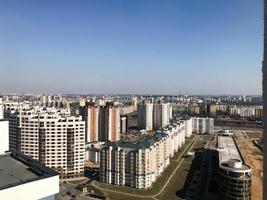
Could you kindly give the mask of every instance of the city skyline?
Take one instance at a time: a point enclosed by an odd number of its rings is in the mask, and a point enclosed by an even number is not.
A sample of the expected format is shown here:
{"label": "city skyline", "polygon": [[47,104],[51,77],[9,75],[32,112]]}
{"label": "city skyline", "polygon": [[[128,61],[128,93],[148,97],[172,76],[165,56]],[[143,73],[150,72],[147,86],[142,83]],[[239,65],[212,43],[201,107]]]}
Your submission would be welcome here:
{"label": "city skyline", "polygon": [[76,3],[53,1],[38,2],[30,1],[26,3],[17,1],[0,2],[0,25],[5,28],[1,29],[0,49],[0,92],[69,93],[134,94],[167,94],[172,95],[179,94],[180,89],[189,94],[236,94],[257,95],[261,94],[261,70],[263,31],[263,16],[262,1],[214,1],[208,0],[204,2],[174,1],[167,4],[162,1],[142,1],[128,2],[118,1],[114,2],[80,1]]}

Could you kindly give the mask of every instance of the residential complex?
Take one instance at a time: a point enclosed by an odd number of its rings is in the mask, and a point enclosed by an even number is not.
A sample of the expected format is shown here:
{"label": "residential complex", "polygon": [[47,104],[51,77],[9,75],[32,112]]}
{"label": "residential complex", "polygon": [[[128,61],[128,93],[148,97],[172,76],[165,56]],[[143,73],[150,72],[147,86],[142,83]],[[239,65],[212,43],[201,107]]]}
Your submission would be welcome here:
{"label": "residential complex", "polygon": [[84,171],[85,136],[85,122],[83,121],[81,116],[73,116],[67,111],[55,109],[44,109],[39,107],[35,107],[30,109],[6,110],[6,117],[9,121],[9,149],[12,151],[18,151],[23,153],[53,169],[54,169],[60,173],[60,178],[65,179],[78,178],[83,177]]}
{"label": "residential complex", "polygon": [[136,142],[128,142],[122,141],[112,142],[108,142],[100,149],[100,180],[104,182],[119,185],[124,185],[137,188],[147,188],[151,187],[153,183],[169,164],[171,158],[185,142],[185,125],[182,121],[178,123],[174,123],[163,128],[163,129],[148,137]]}

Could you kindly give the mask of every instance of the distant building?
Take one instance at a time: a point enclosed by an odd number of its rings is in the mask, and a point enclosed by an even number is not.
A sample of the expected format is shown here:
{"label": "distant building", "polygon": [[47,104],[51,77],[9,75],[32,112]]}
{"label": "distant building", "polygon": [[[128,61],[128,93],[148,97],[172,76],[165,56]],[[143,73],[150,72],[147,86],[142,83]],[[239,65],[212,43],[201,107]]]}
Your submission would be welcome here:
{"label": "distant building", "polygon": [[192,120],[192,125],[193,129],[192,132],[198,134],[213,134],[214,132],[214,118],[207,118],[193,117]]}
{"label": "distant building", "polygon": [[145,129],[147,131],[153,130],[153,104],[149,102],[145,102],[145,101],[139,104],[138,105],[137,114],[138,112],[138,125],[139,129]]}
{"label": "distant building", "polygon": [[[80,106],[80,115],[82,115],[82,118],[85,122],[86,142],[100,141],[99,140],[99,106],[92,102],[87,102],[82,106]],[[83,103],[81,104],[82,105],[83,105]]]}
{"label": "distant building", "polygon": [[258,119],[262,119],[263,117],[263,108],[256,108],[255,111],[255,118]]}
{"label": "distant building", "polygon": [[120,121],[121,133],[124,133],[128,131],[128,121],[127,116],[121,116]]}
{"label": "distant building", "polygon": [[9,122],[6,120],[0,119],[0,154],[5,154],[5,152],[9,150]]}
{"label": "distant building", "polygon": [[0,120],[3,119],[4,119],[4,107],[1,95],[0,98]]}
{"label": "distant building", "polygon": [[115,104],[111,102],[107,102],[106,105],[107,106],[101,106],[99,109],[99,141],[116,141],[120,139],[120,112],[118,107],[114,105]]}
{"label": "distant building", "polygon": [[215,104],[208,104],[207,107],[207,111],[210,116],[215,116],[217,111],[217,105]]}
{"label": "distant building", "polygon": [[189,119],[184,119],[183,121],[185,125],[185,137],[189,138],[190,137],[191,137],[193,130],[192,118],[187,118]]}
{"label": "distant building", "polygon": [[170,107],[169,103],[165,103],[159,102],[153,105],[153,129],[156,130],[161,128],[165,126],[170,123]]}

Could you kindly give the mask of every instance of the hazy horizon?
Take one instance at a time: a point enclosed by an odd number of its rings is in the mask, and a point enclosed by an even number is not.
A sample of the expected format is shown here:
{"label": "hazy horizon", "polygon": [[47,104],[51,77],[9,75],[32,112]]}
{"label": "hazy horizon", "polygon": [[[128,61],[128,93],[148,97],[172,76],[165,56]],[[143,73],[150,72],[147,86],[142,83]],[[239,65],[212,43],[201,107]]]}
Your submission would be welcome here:
{"label": "hazy horizon", "polygon": [[172,1],[115,1],[87,1],[83,0],[60,3],[63,1],[11,1],[0,2],[0,60],[0,93],[77,93],[86,94],[90,93],[109,94],[147,94],[178,95],[181,89],[184,93],[192,94],[235,95],[262,95],[262,76],[261,72],[263,52],[263,5],[262,0],[240,0]]}

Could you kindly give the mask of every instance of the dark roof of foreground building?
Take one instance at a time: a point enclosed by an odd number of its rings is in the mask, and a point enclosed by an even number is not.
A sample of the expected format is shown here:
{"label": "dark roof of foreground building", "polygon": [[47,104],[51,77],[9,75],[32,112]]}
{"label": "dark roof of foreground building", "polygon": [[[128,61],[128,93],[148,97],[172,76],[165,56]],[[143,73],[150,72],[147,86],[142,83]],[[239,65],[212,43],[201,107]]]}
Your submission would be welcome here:
{"label": "dark roof of foreground building", "polygon": [[53,170],[42,165],[37,161],[21,153],[15,152],[9,152],[3,155],[0,155],[0,190],[26,183],[43,179],[58,175],[58,173]]}

